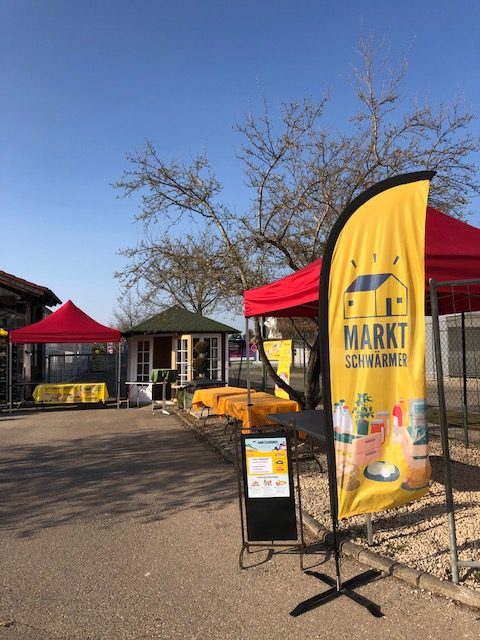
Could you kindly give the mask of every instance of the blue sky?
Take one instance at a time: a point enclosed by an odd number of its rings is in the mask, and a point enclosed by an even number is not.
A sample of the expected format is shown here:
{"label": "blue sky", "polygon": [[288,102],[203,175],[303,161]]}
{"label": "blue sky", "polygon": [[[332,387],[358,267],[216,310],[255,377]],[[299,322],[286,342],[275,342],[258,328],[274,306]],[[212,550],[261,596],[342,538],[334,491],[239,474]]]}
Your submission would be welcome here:
{"label": "blue sky", "polygon": [[[479,113],[480,3],[461,0],[390,3],[377,1],[203,0],[192,1],[109,0],[0,0],[0,269],[50,288],[65,302],[69,298],[100,322],[109,324],[120,288],[112,273],[124,264],[117,250],[135,243],[142,232],[133,221],[137,203],[118,199],[112,185],[127,167],[125,153],[141,148],[146,137],[152,140],[163,159],[189,158],[205,150],[224,185],[224,200],[239,210],[248,202],[241,167],[234,155],[241,142],[233,126],[243,121],[249,109],[258,107],[263,93],[273,107],[306,96],[319,97],[329,89],[333,102],[327,114],[332,127],[341,129],[355,106],[350,83],[351,65],[360,63],[356,50],[361,33],[386,41],[394,60],[406,56],[410,63],[404,90],[408,99],[428,99],[434,104],[460,97],[468,108]],[[219,318],[242,328],[242,321],[225,315]],[[470,221],[480,226],[480,214]]]}

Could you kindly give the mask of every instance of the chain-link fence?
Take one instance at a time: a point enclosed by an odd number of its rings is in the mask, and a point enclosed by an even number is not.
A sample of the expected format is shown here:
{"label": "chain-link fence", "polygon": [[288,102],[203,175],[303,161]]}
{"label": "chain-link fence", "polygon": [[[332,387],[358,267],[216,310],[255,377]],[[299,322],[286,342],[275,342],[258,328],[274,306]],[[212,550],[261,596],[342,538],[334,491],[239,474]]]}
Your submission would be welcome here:
{"label": "chain-link fence", "polygon": [[[292,350],[292,363],[290,377],[290,386],[298,392],[303,394],[306,386],[306,371],[308,363],[309,352],[300,344],[294,343]],[[274,393],[275,389],[275,385],[270,376],[268,376],[261,361],[255,356],[250,359],[249,364],[249,376],[251,387],[259,391],[265,391],[269,393]],[[246,387],[247,383],[247,362],[245,357],[230,357],[228,365],[229,377],[229,384],[235,386]],[[272,366],[276,369],[277,365],[277,361],[272,361]]]}
{"label": "chain-link fence", "polygon": [[[427,353],[427,373],[431,382],[436,382],[438,391],[429,398],[429,412],[430,432],[440,431],[442,450],[442,476],[445,486],[446,507],[448,522],[452,580],[459,583],[461,567],[477,574],[480,569],[478,550],[480,535],[477,505],[480,482],[480,437],[480,317],[479,308],[480,280],[437,282],[432,280],[430,284],[430,297],[432,317],[429,345]],[[455,509],[459,512],[456,518]]]}
{"label": "chain-link fence", "polygon": [[[104,353],[94,354],[51,354],[47,356],[47,383],[94,382],[106,382],[110,397],[116,396],[117,357],[115,353],[111,354]],[[126,358],[123,358],[121,365],[121,396],[125,397],[126,362]]]}
{"label": "chain-link fence", "polygon": [[[478,440],[480,445],[480,312],[471,312],[444,315],[439,318],[445,395],[449,420],[449,438],[470,444]],[[439,435],[439,408],[435,352],[431,317],[426,317],[426,371],[428,414],[431,436]],[[295,344],[290,383],[297,392],[304,393],[305,387],[306,367],[308,363],[308,352],[304,356],[300,346]],[[274,384],[270,377],[264,375],[262,363],[251,358],[249,365],[251,388],[274,393]],[[237,386],[247,386],[247,363],[245,358],[231,358],[229,365],[229,384]]]}
{"label": "chain-link fence", "polygon": [[[474,311],[444,315],[439,317],[440,346],[443,372],[443,382],[448,423],[449,439],[462,441],[467,445],[480,440],[480,313]],[[431,318],[427,318],[426,329],[427,343],[426,364],[430,433],[435,434],[439,428],[439,407],[437,374],[432,324]]]}

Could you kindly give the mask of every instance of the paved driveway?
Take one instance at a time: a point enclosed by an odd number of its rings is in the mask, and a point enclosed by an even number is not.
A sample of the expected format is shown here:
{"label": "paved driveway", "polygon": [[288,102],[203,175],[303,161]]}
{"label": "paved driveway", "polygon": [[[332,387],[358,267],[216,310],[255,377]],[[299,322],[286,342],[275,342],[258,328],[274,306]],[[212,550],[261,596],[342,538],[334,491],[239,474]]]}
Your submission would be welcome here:
{"label": "paved driveway", "polygon": [[[378,620],[344,597],[294,620],[288,612],[300,601],[317,593],[323,585],[300,572],[296,555],[276,554],[267,561],[265,551],[249,556],[252,567],[241,572],[237,565],[241,539],[234,471],[175,417],[141,409],[67,410],[0,416],[0,559],[0,640],[110,640],[160,638],[164,640],[214,640],[346,638],[479,638],[480,630],[479,615],[427,594],[418,593],[389,577],[359,590],[380,604],[386,616]],[[321,549],[307,561],[317,569],[334,575],[332,563]],[[342,566],[347,577],[364,569],[346,561]]]}

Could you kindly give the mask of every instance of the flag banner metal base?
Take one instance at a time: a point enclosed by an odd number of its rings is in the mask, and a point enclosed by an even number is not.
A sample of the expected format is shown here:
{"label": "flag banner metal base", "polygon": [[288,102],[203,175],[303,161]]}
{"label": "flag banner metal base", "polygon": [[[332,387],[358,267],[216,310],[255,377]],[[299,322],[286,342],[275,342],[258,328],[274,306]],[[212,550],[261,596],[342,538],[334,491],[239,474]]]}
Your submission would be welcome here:
{"label": "flag banner metal base", "polygon": [[333,600],[342,595],[346,596],[358,604],[366,608],[370,614],[377,618],[385,617],[379,606],[367,598],[352,590],[357,587],[367,583],[383,575],[380,571],[371,569],[346,581],[338,588],[336,580],[325,574],[314,571],[307,570],[304,574],[312,576],[328,584],[331,588],[298,604],[289,614],[293,617],[297,617],[315,608]]}

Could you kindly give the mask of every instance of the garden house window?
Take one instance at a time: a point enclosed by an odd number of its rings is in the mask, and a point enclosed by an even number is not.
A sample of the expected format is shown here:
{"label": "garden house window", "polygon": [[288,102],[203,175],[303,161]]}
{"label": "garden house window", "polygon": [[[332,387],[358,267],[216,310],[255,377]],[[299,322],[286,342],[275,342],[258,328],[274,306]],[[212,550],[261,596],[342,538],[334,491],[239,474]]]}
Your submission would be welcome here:
{"label": "garden house window", "polygon": [[188,379],[188,340],[185,338],[180,338],[177,342],[177,375],[178,377],[177,384],[182,385],[186,383]]}
{"label": "garden house window", "polygon": [[141,340],[138,342],[137,353],[137,382],[148,382],[150,374],[150,340]]}

